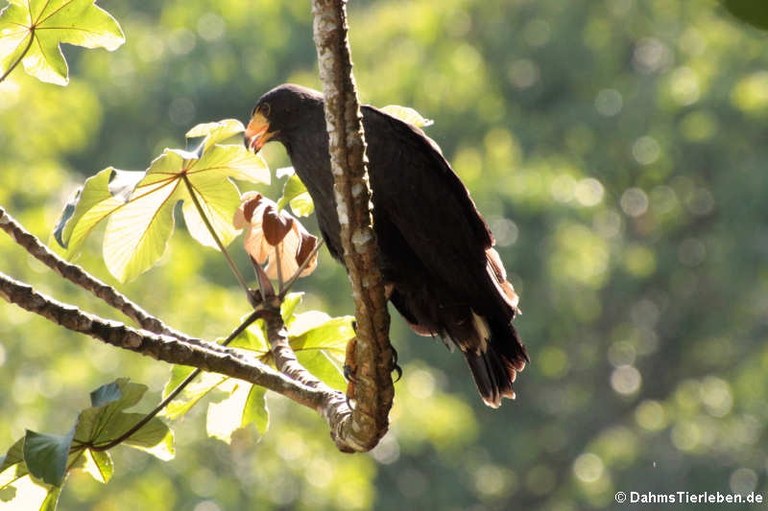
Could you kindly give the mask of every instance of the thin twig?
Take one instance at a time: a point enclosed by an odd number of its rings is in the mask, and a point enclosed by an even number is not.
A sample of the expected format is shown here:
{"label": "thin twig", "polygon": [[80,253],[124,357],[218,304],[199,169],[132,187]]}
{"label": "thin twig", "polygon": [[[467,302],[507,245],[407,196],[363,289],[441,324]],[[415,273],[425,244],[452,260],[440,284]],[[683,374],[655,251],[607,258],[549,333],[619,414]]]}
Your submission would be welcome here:
{"label": "thin twig", "polygon": [[321,237],[306,259],[301,264],[289,279],[281,288],[278,295],[281,301],[283,300],[295,282],[300,278],[301,274],[307,267],[311,263],[312,259],[316,256],[319,250],[324,245],[324,241]]}

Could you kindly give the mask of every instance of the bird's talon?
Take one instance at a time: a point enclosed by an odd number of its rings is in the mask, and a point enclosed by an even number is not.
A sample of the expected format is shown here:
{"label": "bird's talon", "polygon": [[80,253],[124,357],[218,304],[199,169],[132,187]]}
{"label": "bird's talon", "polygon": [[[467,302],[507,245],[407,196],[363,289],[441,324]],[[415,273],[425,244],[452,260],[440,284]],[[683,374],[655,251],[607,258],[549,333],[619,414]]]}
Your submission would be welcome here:
{"label": "bird's talon", "polygon": [[402,378],[403,372],[402,368],[398,363],[398,353],[393,346],[391,347],[392,353],[392,357],[391,361],[392,367],[392,371],[396,372],[397,376],[394,382],[398,381]]}

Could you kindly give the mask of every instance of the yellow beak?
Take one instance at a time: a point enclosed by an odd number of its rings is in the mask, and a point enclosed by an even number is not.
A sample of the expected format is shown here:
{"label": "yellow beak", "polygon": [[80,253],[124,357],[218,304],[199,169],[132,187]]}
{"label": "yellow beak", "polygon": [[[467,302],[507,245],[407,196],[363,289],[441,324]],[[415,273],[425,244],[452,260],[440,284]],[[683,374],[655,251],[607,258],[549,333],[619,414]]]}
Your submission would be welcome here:
{"label": "yellow beak", "polygon": [[274,133],[269,131],[269,122],[265,116],[259,111],[257,110],[253,115],[245,131],[245,139],[246,147],[257,153],[274,135]]}

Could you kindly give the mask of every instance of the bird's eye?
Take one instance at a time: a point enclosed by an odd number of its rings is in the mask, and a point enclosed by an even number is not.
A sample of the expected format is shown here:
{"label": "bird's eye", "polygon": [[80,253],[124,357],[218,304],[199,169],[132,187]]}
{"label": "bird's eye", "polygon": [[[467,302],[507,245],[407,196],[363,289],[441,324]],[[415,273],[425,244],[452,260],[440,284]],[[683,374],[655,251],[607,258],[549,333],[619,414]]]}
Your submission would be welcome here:
{"label": "bird's eye", "polygon": [[271,105],[268,103],[263,103],[260,108],[261,114],[268,118],[271,112]]}

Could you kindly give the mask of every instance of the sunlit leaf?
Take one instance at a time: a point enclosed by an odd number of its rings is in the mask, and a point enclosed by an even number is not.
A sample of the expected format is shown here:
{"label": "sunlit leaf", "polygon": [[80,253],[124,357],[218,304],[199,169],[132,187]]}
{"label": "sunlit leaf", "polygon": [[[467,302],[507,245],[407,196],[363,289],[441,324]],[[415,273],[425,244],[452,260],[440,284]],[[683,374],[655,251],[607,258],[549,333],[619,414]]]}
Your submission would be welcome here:
{"label": "sunlit leaf", "polygon": [[270,351],[266,330],[266,326],[263,319],[258,319],[252,323],[249,327],[231,342],[228,346],[235,348],[240,348],[253,351],[260,355]]}
{"label": "sunlit leaf", "polygon": [[209,436],[223,441],[229,443],[232,438],[232,434],[243,426],[244,411],[250,392],[251,385],[244,382],[238,381],[234,390],[225,398],[220,402],[210,404],[207,411],[206,429]]}
{"label": "sunlit leaf", "polygon": [[70,447],[72,443],[74,433],[74,429],[64,435],[43,434],[28,430],[25,436],[23,449],[25,462],[30,473],[35,477],[50,485],[60,486],[65,478]]}
{"label": "sunlit leaf", "polygon": [[331,359],[328,354],[321,350],[313,351],[298,351],[296,354],[298,361],[312,374],[330,387],[340,391],[346,389],[346,381],[343,375],[343,371],[339,364]]}
{"label": "sunlit leaf", "polygon": [[114,465],[111,457],[109,453],[105,451],[94,451],[87,448],[83,453],[83,464],[82,469],[100,483],[105,484],[109,482],[114,472]]}
{"label": "sunlit leaf", "polygon": [[63,218],[57,227],[56,237],[67,250],[67,256],[73,256],[84,240],[103,220],[107,220],[103,246],[103,254],[106,266],[115,277],[122,281],[130,280],[153,266],[165,253],[175,225],[174,211],[176,203],[181,202],[185,222],[192,237],[203,245],[218,248],[210,228],[222,244],[227,245],[238,233],[231,220],[240,202],[240,195],[232,179],[269,183],[269,171],[262,158],[247,151],[242,144],[218,144],[245,130],[237,120],[225,120],[218,123],[199,125],[188,132],[188,136],[206,136],[196,150],[166,149],[143,174],[107,169],[87,180],[76,204],[68,204],[64,213],[69,219]]}
{"label": "sunlit leaf", "polygon": [[428,127],[434,123],[434,121],[424,117],[413,108],[397,105],[387,105],[380,110],[406,123],[414,126],[420,128]]}
{"label": "sunlit leaf", "polygon": [[227,119],[218,122],[204,123],[198,124],[187,132],[185,136],[189,139],[202,137],[206,137],[203,144],[204,149],[207,149],[214,145],[225,141],[235,136],[240,134],[243,130],[242,124],[238,121],[234,119]]}
{"label": "sunlit leaf", "polygon": [[322,315],[315,313],[304,313],[296,316],[296,320],[289,328],[289,336],[291,345],[295,351],[322,349],[330,349],[345,352],[347,343],[356,336],[353,326],[354,317],[350,316],[322,319]]}
{"label": "sunlit leaf", "polygon": [[49,489],[47,495],[39,509],[39,511],[53,511],[56,509],[61,492],[61,487],[53,487]]}
{"label": "sunlit leaf", "polygon": [[298,217],[306,217],[313,213],[314,209],[314,205],[311,197],[304,184],[295,173],[289,176],[284,185],[282,195],[277,202],[278,209],[283,209],[286,205],[290,205],[291,211]]}
{"label": "sunlit leaf", "polygon": [[117,21],[105,11],[94,4],[94,0],[9,0],[9,5],[0,12],[0,74],[4,74],[12,65],[20,59],[26,72],[42,81],[62,85],[68,84],[68,67],[58,44],[65,43],[90,48],[102,47],[112,52],[124,43],[125,38]]}
{"label": "sunlit leaf", "polygon": [[[144,175],[143,172],[125,171],[108,167],[86,180],[82,188],[67,205],[57,226],[54,235],[61,246],[67,249],[66,253],[67,257],[71,258],[76,255],[86,237],[104,220],[121,206]],[[113,187],[113,182],[120,183]]]}
{"label": "sunlit leaf", "polygon": [[309,233],[298,220],[286,212],[278,209],[276,203],[258,193],[250,192],[243,194],[240,205],[233,219],[233,226],[244,229],[243,241],[246,251],[257,264],[264,266],[266,275],[271,279],[277,278],[284,281],[291,277],[301,268],[301,277],[311,274],[317,266],[317,254],[315,250],[318,242],[317,238]]}
{"label": "sunlit leaf", "polygon": [[[203,372],[184,389],[179,396],[172,400],[162,413],[165,418],[172,419],[176,419],[184,415],[198,402],[228,378],[224,376],[216,373]],[[171,376],[164,389],[163,396],[165,398],[184,381],[189,374],[191,374],[194,368],[175,365],[172,369]]]}
{"label": "sunlit leaf", "polygon": [[255,385],[252,385],[243,411],[242,422],[243,427],[253,423],[260,435],[264,435],[267,431],[269,427],[269,412],[266,401],[266,388]]}
{"label": "sunlit leaf", "polygon": [[280,306],[281,316],[284,322],[287,326],[292,320],[296,307],[302,302],[304,294],[303,292],[291,292],[285,296]]}

